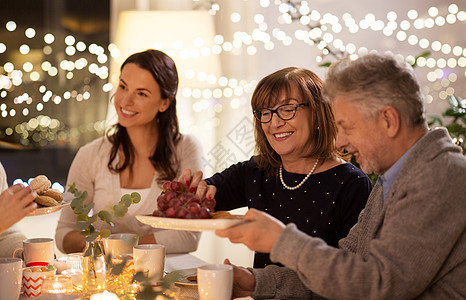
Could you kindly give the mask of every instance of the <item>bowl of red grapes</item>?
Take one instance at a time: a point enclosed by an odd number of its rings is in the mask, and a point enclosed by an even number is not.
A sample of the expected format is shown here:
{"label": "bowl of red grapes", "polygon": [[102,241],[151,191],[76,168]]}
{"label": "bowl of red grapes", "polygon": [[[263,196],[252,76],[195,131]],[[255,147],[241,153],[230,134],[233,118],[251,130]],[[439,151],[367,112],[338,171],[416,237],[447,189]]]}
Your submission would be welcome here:
{"label": "bowl of red grapes", "polygon": [[210,219],[212,216],[216,202],[214,198],[210,199],[206,198],[200,199],[195,195],[195,191],[191,192],[187,191],[188,187],[180,182],[176,181],[168,181],[163,184],[162,193],[157,199],[157,205],[158,209],[154,210],[152,215],[156,217],[164,217],[190,219]]}

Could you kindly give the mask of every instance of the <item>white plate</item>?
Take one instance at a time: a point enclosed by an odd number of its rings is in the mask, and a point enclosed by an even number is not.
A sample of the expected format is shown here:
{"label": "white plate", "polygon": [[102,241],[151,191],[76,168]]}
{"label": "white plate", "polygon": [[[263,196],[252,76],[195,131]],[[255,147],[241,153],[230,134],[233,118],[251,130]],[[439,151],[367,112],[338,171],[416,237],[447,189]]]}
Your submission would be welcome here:
{"label": "white plate", "polygon": [[219,229],[224,229],[238,224],[245,221],[238,219],[183,219],[177,218],[159,217],[140,215],[136,215],[136,217],[140,222],[151,226],[155,228],[168,229],[182,230],[195,231],[211,231]]}
{"label": "white plate", "polygon": [[175,284],[187,286],[196,286],[198,285],[197,281],[191,281],[185,278],[175,282]]}
{"label": "white plate", "polygon": [[56,206],[46,207],[37,208],[30,216],[32,216],[48,214],[61,210],[64,207],[70,205],[71,201],[74,199],[74,195],[70,193],[64,193],[64,199],[60,204]]}

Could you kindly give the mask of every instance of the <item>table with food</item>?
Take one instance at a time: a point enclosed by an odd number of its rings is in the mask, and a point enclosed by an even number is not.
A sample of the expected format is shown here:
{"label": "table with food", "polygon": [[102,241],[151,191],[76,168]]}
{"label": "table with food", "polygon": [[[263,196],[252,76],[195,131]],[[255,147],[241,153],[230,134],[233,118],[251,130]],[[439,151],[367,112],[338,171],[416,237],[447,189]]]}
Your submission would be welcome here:
{"label": "table with food", "polygon": [[[19,300],[32,298],[43,299],[140,299],[139,296],[150,291],[155,299],[199,299],[198,269],[202,267],[214,266],[213,270],[207,269],[206,274],[222,272],[217,265],[209,265],[204,261],[190,254],[165,254],[164,246],[153,244],[138,245],[138,237],[133,234],[111,234],[111,235],[98,241],[103,248],[102,253],[94,253],[95,257],[102,257],[102,264],[100,272],[96,261],[91,272],[86,263],[86,250],[82,253],[72,253],[62,257],[56,257],[54,253],[54,240],[47,238],[36,238],[24,240],[23,247],[17,250],[22,260],[21,279]],[[193,192],[188,192],[184,185],[176,181],[168,181],[163,186],[163,192],[157,199],[157,209],[145,215],[136,215],[138,221],[156,228],[180,230],[205,231],[227,228],[243,221],[241,216],[224,211],[214,212],[215,199],[198,199]],[[62,193],[50,188],[50,180],[44,175],[39,175],[30,182],[30,186],[37,194],[35,201],[39,206],[30,217],[56,212],[69,205],[79,205],[73,202],[81,193]],[[219,291],[231,295],[232,283],[232,272],[231,265],[229,271],[226,286]],[[92,282],[93,290],[86,288]],[[159,267],[159,275],[154,275]],[[88,272],[94,277],[91,281]],[[217,284],[222,287],[225,282]],[[209,291],[211,294],[218,291]],[[12,289],[17,288],[12,284]]]}

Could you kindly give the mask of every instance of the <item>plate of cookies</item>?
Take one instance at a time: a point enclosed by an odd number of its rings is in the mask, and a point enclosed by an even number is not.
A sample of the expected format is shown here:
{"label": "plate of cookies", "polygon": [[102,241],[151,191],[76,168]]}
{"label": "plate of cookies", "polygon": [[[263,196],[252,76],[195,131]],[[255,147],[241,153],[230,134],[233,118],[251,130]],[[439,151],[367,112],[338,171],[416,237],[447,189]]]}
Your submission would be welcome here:
{"label": "plate of cookies", "polygon": [[32,180],[29,184],[32,190],[36,192],[37,196],[34,200],[37,204],[38,208],[30,215],[40,215],[49,214],[57,211],[70,204],[74,197],[74,195],[70,193],[62,193],[56,189],[52,189],[50,180],[44,175],[39,175]]}

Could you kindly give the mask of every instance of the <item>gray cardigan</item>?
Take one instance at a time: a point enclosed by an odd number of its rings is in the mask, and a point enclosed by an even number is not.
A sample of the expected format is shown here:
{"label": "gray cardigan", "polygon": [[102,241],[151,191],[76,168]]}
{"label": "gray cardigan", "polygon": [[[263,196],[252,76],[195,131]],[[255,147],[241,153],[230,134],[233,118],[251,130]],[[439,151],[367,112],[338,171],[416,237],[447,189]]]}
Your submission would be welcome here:
{"label": "gray cardigan", "polygon": [[284,264],[286,268],[272,266],[254,271],[256,278],[256,287],[253,298],[312,299],[317,294],[330,299],[466,299],[466,158],[458,147],[453,144],[445,129],[438,129],[429,132],[418,141],[404,164],[384,201],[380,184],[375,186],[359,219],[346,238],[339,241],[340,249],[329,247],[320,239],[311,237],[301,232],[292,224],[287,226],[272,249],[271,260]]}

